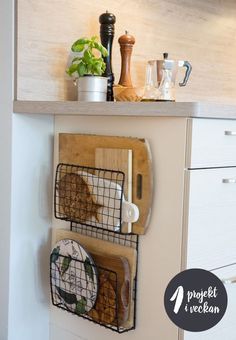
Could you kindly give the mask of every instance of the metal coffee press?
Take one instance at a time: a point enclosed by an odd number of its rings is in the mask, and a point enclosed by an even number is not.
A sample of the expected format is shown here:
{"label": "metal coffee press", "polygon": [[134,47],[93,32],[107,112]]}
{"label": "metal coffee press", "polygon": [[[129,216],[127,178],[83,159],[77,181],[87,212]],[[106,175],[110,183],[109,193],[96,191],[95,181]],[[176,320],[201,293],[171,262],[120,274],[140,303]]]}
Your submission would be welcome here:
{"label": "metal coffee press", "polygon": [[191,64],[187,61],[180,61],[172,60],[168,59],[168,53],[163,53],[163,60],[152,60],[148,61],[146,71],[146,79],[144,95],[142,101],[175,101],[175,88],[176,78],[179,67],[186,67],[186,72],[183,81],[179,83],[179,86],[185,86],[187,83],[192,70]]}

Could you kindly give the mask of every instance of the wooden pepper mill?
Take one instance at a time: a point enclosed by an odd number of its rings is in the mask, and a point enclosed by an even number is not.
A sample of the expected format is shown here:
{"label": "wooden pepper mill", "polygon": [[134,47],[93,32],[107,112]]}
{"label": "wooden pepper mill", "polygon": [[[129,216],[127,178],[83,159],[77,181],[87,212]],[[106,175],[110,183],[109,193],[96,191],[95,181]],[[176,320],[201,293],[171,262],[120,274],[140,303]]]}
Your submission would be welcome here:
{"label": "wooden pepper mill", "polygon": [[119,85],[132,88],[133,87],[131,79],[130,68],[131,56],[133,48],[133,46],[135,43],[135,38],[126,31],[124,35],[123,35],[118,39],[119,45],[120,43],[121,61],[122,65],[121,66],[121,73],[119,83]]}
{"label": "wooden pepper mill", "polygon": [[112,71],[112,47],[114,36],[115,31],[115,27],[114,25],[116,21],[116,19],[115,15],[106,11],[106,13],[101,14],[99,18],[100,26],[100,37],[102,45],[108,50],[108,56],[103,58],[105,63],[106,63],[106,69],[103,75],[104,76],[108,78],[107,100],[108,101],[114,101],[113,91],[114,79],[114,75]]}

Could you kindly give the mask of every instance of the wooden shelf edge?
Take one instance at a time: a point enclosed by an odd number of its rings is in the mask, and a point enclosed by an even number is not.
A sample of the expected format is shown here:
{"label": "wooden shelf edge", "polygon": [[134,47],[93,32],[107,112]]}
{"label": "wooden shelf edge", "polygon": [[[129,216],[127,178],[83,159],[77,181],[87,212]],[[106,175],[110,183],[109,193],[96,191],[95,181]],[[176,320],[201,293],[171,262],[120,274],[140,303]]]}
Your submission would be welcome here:
{"label": "wooden shelf edge", "polygon": [[147,117],[166,116],[173,116],[190,117],[196,110],[196,103],[176,103],[170,102],[166,103],[160,102],[141,103],[133,102],[90,102],[64,101],[22,101],[16,100],[13,104],[13,113],[32,114],[41,114],[64,115],[74,115],[107,116],[143,116]]}
{"label": "wooden shelf edge", "polygon": [[67,101],[31,101],[15,100],[13,103],[13,112],[23,114],[38,114],[61,115],[95,116],[110,116],[157,117],[168,117],[205,118],[228,119],[236,119],[236,105],[219,104],[208,102],[129,102],[89,102]]}

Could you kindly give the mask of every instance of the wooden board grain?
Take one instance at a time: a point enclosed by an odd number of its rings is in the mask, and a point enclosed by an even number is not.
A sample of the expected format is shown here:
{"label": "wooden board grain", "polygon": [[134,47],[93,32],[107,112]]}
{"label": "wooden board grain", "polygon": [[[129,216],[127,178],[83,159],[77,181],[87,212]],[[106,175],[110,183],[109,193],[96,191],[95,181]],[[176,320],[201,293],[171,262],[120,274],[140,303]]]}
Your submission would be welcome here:
{"label": "wooden board grain", "polygon": [[[131,203],[132,201],[132,150],[126,149],[104,148],[95,148],[95,167],[100,168],[107,169],[116,170],[124,172],[125,176],[124,187],[124,195],[126,200]],[[122,223],[122,232],[132,232],[132,223]]]}
{"label": "wooden board grain", "polygon": [[146,139],[143,139],[127,137],[105,136],[81,134],[73,134],[61,133],[59,136],[59,162],[64,163],[95,167],[95,152],[97,148],[112,148],[131,149],[133,157],[132,172],[132,202],[138,206],[140,214],[139,220],[133,224],[133,232],[137,234],[144,234],[148,226],[151,212],[153,181],[151,154],[149,145]]}
{"label": "wooden board grain", "polygon": [[108,169],[121,171],[125,173],[124,192],[125,197],[127,201],[131,202],[132,198],[132,150],[126,149],[104,148],[95,148],[95,166],[98,168]]}
{"label": "wooden board grain", "polygon": [[109,255],[100,254],[97,252],[90,252],[95,263],[98,266],[116,273],[117,277],[117,282],[113,282],[113,287],[115,291],[117,291],[118,315],[118,319],[119,325],[123,325],[128,320],[129,314],[129,307],[131,299],[131,295],[130,282],[131,279],[130,274],[130,269],[128,260],[122,256],[115,256],[111,254]]}
{"label": "wooden board grain", "polygon": [[[53,229],[52,234],[52,245],[56,244],[59,240],[66,239],[71,239],[79,242],[89,252],[98,254],[103,255],[108,257],[110,256],[121,256],[127,259],[129,264],[130,274],[130,289],[131,295],[134,288],[136,273],[137,257],[137,253],[136,249],[124,246],[107,241],[102,240],[91,237],[67,230],[59,229]],[[128,318],[126,322],[124,322],[123,326],[128,328],[132,327],[133,323],[134,309],[134,302],[131,298],[129,309]]]}

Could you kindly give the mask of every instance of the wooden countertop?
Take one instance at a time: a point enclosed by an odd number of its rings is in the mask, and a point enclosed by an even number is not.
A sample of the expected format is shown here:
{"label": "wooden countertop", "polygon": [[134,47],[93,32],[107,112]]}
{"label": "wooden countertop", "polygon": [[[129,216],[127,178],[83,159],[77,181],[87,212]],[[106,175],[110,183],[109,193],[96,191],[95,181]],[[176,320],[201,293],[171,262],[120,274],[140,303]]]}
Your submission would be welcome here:
{"label": "wooden countertop", "polygon": [[132,102],[93,102],[61,101],[14,101],[13,106],[13,113],[30,114],[42,114],[65,115],[79,115],[102,116],[123,116],[168,117],[183,117],[206,118],[236,119],[236,105],[217,104],[208,102],[150,102],[146,103],[142,102],[138,103]]}

